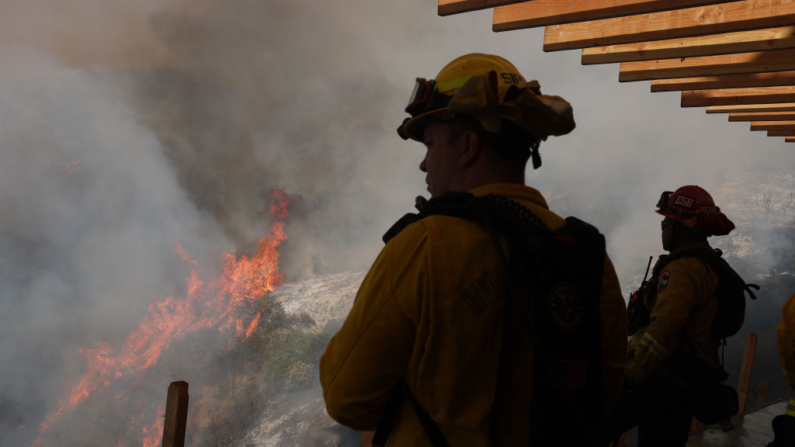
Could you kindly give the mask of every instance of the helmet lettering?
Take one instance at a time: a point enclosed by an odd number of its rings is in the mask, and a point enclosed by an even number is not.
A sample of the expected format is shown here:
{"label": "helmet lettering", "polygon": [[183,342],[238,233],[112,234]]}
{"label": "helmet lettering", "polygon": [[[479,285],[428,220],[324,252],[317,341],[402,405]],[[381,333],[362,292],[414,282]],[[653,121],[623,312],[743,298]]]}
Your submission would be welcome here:
{"label": "helmet lettering", "polygon": [[688,209],[692,208],[695,202],[695,199],[684,195],[679,194],[681,195],[678,195],[674,202],[674,205],[676,205],[684,207]]}
{"label": "helmet lettering", "polygon": [[504,84],[511,85],[517,85],[521,83],[522,79],[518,74],[514,73],[501,73],[500,76],[503,80]]}

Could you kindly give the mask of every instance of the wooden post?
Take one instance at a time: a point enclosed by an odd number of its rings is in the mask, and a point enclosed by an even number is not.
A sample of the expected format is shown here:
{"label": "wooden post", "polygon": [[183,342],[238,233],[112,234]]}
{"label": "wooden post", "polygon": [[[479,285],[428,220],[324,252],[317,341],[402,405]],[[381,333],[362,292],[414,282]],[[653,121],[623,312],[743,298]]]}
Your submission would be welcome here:
{"label": "wooden post", "polygon": [[375,432],[373,431],[367,431],[362,433],[362,437],[361,437],[359,446],[362,447],[371,447],[373,446],[372,441],[375,434]]}
{"label": "wooden post", "polygon": [[757,407],[761,408],[767,404],[768,397],[769,395],[770,381],[765,379],[761,379],[757,403]]}
{"label": "wooden post", "polygon": [[626,447],[629,445],[626,441],[626,433],[625,433],[620,436],[620,437],[617,444],[613,442],[609,443],[609,447]]}
{"label": "wooden post", "polygon": [[189,396],[188,393],[188,383],[183,381],[179,381],[170,383],[168,390],[163,436],[162,443],[162,447],[184,447],[185,443],[185,438]]}
{"label": "wooden post", "polygon": [[758,338],[757,334],[753,332],[749,332],[747,335],[738,386],[739,404],[739,414],[745,413],[751,378],[753,370],[753,366]]}

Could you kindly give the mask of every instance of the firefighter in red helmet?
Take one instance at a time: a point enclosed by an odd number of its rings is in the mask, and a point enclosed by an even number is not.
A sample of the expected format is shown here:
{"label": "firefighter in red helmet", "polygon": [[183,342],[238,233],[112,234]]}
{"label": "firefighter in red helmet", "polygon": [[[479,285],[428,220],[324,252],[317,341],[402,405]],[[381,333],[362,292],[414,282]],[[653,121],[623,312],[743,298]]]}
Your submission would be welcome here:
{"label": "firefighter in red helmet", "polygon": [[[714,330],[718,310],[719,280],[736,274],[721,257],[721,251],[712,249],[707,237],[727,235],[735,226],[717,207],[709,193],[700,187],[691,185],[661,194],[656,212],[664,217],[661,223],[662,246],[669,254],[659,256],[649,283],[632,295],[628,309],[630,332],[633,336],[625,381],[625,406],[619,404],[616,417],[622,421],[621,432],[638,425],[638,447],[661,446],[685,446],[694,415],[715,424],[735,411],[730,403],[737,397],[729,387],[720,384],[726,377],[717,353],[724,333]],[[725,404],[707,396],[729,393]]]}
{"label": "firefighter in red helmet", "polygon": [[[706,242],[706,237],[727,235],[735,228],[734,224],[721,212],[719,207],[715,206],[714,200],[708,192],[698,186],[689,185],[680,188],[674,192],[664,192],[661,196],[655,212],[662,215],[666,218],[663,222],[676,223],[689,230],[680,234],[674,231],[668,232],[666,237],[665,227],[669,224],[663,224],[663,250],[672,251],[670,245],[678,239],[685,243],[696,242]],[[671,226],[672,230],[678,227]]]}

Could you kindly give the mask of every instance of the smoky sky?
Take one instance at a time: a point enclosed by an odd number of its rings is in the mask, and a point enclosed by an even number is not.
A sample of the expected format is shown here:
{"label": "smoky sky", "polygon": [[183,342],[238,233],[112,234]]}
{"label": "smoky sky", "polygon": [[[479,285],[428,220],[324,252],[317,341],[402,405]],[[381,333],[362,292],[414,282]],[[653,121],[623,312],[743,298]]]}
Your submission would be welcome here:
{"label": "smoky sky", "polygon": [[492,34],[490,11],[438,18],[434,2],[298,1],[175,1],[104,2],[97,0],[0,1],[0,306],[0,384],[0,445],[27,443],[66,385],[79,377],[86,365],[77,350],[102,340],[117,346],[145,313],[151,297],[181,293],[187,268],[173,250],[179,242],[211,276],[223,251],[250,252],[271,227],[266,192],[275,187],[300,195],[286,228],[289,238],[281,250],[288,281],[304,280],[318,274],[366,270],[381,248],[380,236],[401,214],[412,211],[413,197],[425,193],[424,174],[417,169],[424,151],[420,144],[400,140],[395,133],[416,77],[432,78],[451,59],[468,52],[496,53],[510,59],[528,79],[539,79],[543,93],[564,96],[573,106],[577,127],[570,135],[547,140],[541,147],[543,166],[526,180],[546,196],[553,211],[585,218],[602,229],[624,289],[639,281],[649,255],[660,253],[659,218],[653,211],[660,192],[691,183],[707,188],[738,225],[737,238],[717,241],[757,256],[750,275],[768,270],[777,261],[741,238],[789,221],[782,208],[765,220],[758,197],[762,190],[773,192],[779,206],[795,185],[787,174],[795,159],[793,145],[749,131],[747,123],[727,123],[725,115],[705,115],[703,109],[680,109],[677,93],[650,94],[648,83],[618,83],[618,66],[580,66],[580,52],[543,53],[541,29]]}

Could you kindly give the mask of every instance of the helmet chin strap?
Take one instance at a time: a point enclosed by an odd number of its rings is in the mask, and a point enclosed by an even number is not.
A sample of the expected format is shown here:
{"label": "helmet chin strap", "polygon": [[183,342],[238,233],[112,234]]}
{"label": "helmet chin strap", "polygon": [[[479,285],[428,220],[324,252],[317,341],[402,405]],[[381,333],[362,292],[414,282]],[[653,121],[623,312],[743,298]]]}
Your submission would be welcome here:
{"label": "helmet chin strap", "polygon": [[532,164],[534,170],[539,168],[542,164],[539,150],[540,144],[539,140],[531,145],[530,149]]}

